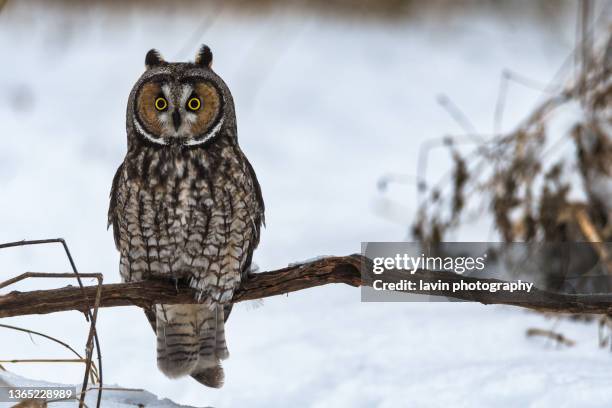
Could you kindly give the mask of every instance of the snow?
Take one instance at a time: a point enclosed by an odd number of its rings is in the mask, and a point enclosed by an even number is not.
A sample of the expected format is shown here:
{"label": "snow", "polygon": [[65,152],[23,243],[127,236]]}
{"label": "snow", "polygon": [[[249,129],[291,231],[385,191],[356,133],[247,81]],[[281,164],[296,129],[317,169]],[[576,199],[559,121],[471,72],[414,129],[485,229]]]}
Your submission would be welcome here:
{"label": "snow", "polygon": [[319,256],[310,257],[306,259],[299,261],[290,262],[287,266],[289,267],[300,266],[311,263],[317,262],[330,257],[334,255],[317,255]]}
{"label": "snow", "polygon": [[[114,385],[106,386],[110,390],[105,390],[102,395],[101,406],[105,408],[132,408],[135,406],[143,406],[149,408],[194,408],[184,405],[178,405],[167,399],[160,399],[153,394],[143,390],[126,390]],[[77,393],[81,391],[81,384],[65,384],[42,381],[35,381],[19,376],[7,371],[0,371],[0,387],[75,387]],[[85,401],[86,405],[92,407],[96,406],[97,400],[97,390],[93,389],[88,392]],[[75,407],[75,401],[53,401],[50,406],[59,408],[64,407]],[[0,402],[0,407],[14,405],[7,402]]]}
{"label": "snow", "polygon": [[[362,241],[397,241],[407,237],[407,224],[416,209],[416,186],[391,184],[382,195],[376,184],[383,174],[415,174],[419,145],[427,139],[464,132],[436,103],[436,95],[446,93],[483,134],[490,134],[501,71],[506,68],[543,82],[553,78],[572,50],[575,32],[573,15],[551,26],[530,16],[501,17],[485,13],[457,14],[442,20],[424,18],[391,21],[338,19],[280,10],[264,15],[223,11],[203,35],[194,36],[205,15],[178,9],[162,13],[128,8],[114,15],[100,6],[64,12],[57,6],[32,9],[24,2],[9,2],[0,14],[0,51],[6,60],[0,80],[0,175],[0,242],[61,236],[66,239],[81,272],[104,272],[105,283],[119,282],[118,258],[110,231],[106,231],[106,215],[111,179],[125,152],[125,106],[130,88],[142,71],[145,52],[154,46],[172,61],[183,47],[195,53],[201,41],[212,46],[215,70],[225,78],[236,100],[240,142],[258,174],[266,203],[267,226],[254,259],[264,272],[318,254],[344,255],[359,252]],[[612,355],[598,346],[596,325],[564,320],[557,322],[517,309],[460,303],[361,303],[359,290],[337,284],[266,299],[262,308],[237,305],[226,328],[231,357],[226,363],[226,385],[220,390],[206,389],[191,379],[169,380],[156,369],[154,336],[142,312],[136,308],[101,309],[98,323],[106,383],[148,390],[158,396],[191,406],[310,407],[468,407],[609,407],[612,403]],[[0,278],[7,278],[25,271],[66,271],[70,269],[60,246],[0,250]],[[8,323],[48,333],[83,351],[88,327],[80,313],[68,312],[46,316],[3,319]],[[38,338],[2,329],[0,336],[0,358],[66,358],[65,350]],[[83,367],[72,364],[5,364],[10,371],[33,380],[79,383]],[[512,128],[542,98],[540,92],[512,84],[502,128]],[[578,343],[569,349],[523,335],[528,327],[554,328]],[[428,176],[436,179],[448,171],[449,157],[439,148],[429,157]],[[19,284],[7,290],[55,287],[75,282],[38,280]],[[479,224],[461,236],[466,241],[483,239],[483,229]]]}

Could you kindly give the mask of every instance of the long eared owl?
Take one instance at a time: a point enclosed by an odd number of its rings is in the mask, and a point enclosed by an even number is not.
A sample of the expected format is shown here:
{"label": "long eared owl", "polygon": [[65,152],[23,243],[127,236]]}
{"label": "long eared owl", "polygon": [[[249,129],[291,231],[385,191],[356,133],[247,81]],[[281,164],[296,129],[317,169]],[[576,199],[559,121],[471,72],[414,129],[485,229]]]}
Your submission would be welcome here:
{"label": "long eared owl", "polygon": [[208,46],[202,46],[193,63],[173,63],[164,61],[156,50],[149,51],[145,58],[146,69],[131,91],[127,108],[127,153],[113,180],[108,220],[113,229],[115,244],[120,253],[120,275],[125,282],[162,278],[186,283],[198,293],[193,304],[158,304],[145,312],[157,334],[157,363],[162,372],[171,378],[190,375],[203,384],[212,387],[222,387],[224,376],[220,361],[229,356],[225,341],[224,324],[231,310],[231,300],[234,292],[248,273],[264,219],[264,206],[259,185],[253,169],[238,144],[235,112],[232,96],[226,84],[211,68],[212,54]]}

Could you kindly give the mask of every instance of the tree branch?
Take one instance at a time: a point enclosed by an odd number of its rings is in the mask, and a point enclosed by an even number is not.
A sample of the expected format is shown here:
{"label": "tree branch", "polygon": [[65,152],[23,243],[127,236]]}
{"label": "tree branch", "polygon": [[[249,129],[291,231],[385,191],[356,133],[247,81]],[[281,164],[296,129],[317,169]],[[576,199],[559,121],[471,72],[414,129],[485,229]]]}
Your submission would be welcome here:
{"label": "tree branch", "polygon": [[[364,285],[360,271],[363,262],[370,262],[359,254],[343,257],[330,257],[273,271],[254,274],[246,281],[234,295],[233,303],[274,296],[332,283],[342,283],[356,287]],[[575,295],[555,293],[532,288],[531,292],[517,292],[513,293],[476,291],[464,292],[438,291],[437,293],[451,298],[488,304],[499,304],[512,305],[541,311],[573,313],[612,314],[612,295],[603,294],[591,295]],[[5,317],[50,313],[73,310],[84,311],[91,302],[86,302],[85,297],[92,301],[95,297],[97,286],[87,286],[83,289],[77,287],[70,286],[58,289],[23,292],[13,292],[0,296],[0,318]],[[135,306],[147,308],[156,303],[194,303],[194,290],[184,287],[176,287],[173,283],[166,281],[147,281],[128,283],[103,285],[100,303],[100,307]],[[466,282],[504,282],[499,280],[467,277],[448,272],[439,272],[420,270],[412,276],[402,275],[402,279],[427,282],[446,282],[450,284],[462,280]],[[415,290],[410,293],[431,294],[427,291]]]}

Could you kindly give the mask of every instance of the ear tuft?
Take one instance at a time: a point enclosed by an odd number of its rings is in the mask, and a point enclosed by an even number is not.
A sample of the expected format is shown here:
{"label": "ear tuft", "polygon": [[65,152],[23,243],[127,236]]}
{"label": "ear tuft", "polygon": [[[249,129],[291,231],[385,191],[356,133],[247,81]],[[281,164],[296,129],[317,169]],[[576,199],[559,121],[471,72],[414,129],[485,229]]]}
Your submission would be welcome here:
{"label": "ear tuft", "polygon": [[212,64],[213,56],[212,52],[208,46],[206,45],[202,45],[196,56],[195,63],[195,64],[211,68]]}
{"label": "ear tuft", "polygon": [[145,59],[145,64],[147,69],[167,63],[165,61],[159,52],[155,49],[152,49],[147,52]]}

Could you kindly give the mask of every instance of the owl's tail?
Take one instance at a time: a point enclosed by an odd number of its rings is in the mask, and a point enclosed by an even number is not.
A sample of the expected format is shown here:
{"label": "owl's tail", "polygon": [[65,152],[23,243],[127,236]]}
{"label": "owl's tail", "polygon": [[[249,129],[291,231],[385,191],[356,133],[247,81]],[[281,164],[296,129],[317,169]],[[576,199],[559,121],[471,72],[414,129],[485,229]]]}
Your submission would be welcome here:
{"label": "owl's tail", "polygon": [[224,311],[221,305],[212,310],[208,306],[194,304],[186,305],[176,305],[156,305],[157,358],[158,366],[163,373],[169,377],[174,378],[186,375],[191,375],[197,380],[207,386],[218,388],[222,386],[224,376],[220,361],[229,357],[225,340],[224,325]]}

